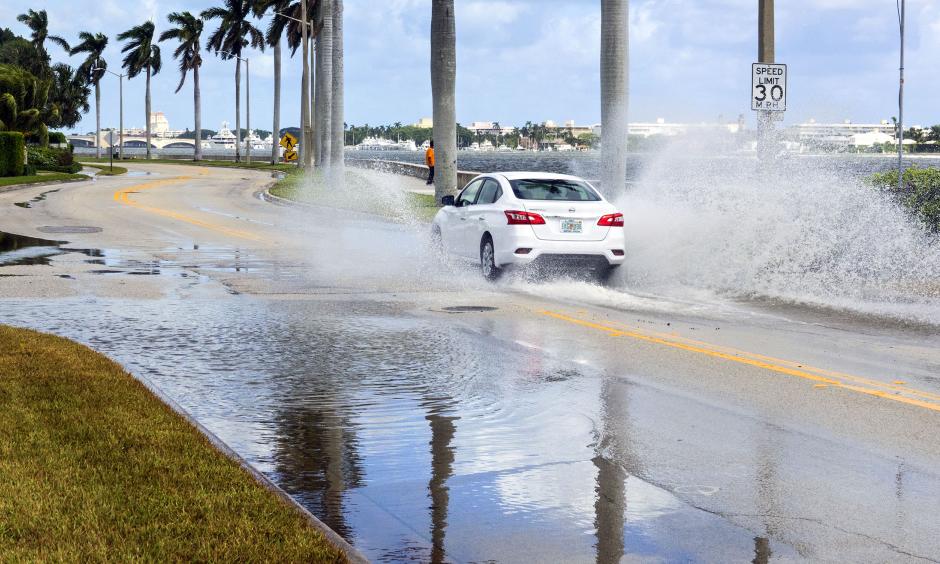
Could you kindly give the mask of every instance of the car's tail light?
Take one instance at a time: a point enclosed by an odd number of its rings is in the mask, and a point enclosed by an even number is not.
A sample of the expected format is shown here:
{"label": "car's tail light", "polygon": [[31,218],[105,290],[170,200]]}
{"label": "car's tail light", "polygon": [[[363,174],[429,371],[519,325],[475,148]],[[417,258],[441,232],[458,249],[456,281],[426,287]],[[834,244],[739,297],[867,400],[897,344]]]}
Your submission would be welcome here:
{"label": "car's tail light", "polygon": [[515,250],[515,254],[520,254],[524,255],[528,254],[533,250],[530,248],[518,248]]}
{"label": "car's tail light", "polygon": [[613,248],[612,253],[614,256],[623,256],[625,255],[625,251],[621,249],[614,249]]}
{"label": "car's tail light", "polygon": [[545,221],[543,217],[537,214],[524,211],[509,210],[505,212],[509,225],[544,225]]}
{"label": "car's tail light", "polygon": [[624,227],[624,218],[622,213],[616,213],[602,216],[599,220],[597,225],[601,226],[614,227]]}

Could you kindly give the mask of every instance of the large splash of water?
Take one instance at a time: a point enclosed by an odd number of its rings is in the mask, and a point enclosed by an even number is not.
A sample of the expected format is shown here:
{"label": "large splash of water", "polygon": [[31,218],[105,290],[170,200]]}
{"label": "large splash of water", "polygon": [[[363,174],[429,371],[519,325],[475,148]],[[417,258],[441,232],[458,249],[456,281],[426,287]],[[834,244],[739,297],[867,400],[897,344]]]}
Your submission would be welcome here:
{"label": "large splash of water", "polygon": [[866,185],[851,162],[792,157],[761,165],[754,157],[709,155],[702,143],[678,143],[650,160],[637,184],[617,200],[626,215],[629,260],[625,275],[627,287],[663,293],[705,289],[733,298],[771,298],[940,323],[940,244],[888,196]]}

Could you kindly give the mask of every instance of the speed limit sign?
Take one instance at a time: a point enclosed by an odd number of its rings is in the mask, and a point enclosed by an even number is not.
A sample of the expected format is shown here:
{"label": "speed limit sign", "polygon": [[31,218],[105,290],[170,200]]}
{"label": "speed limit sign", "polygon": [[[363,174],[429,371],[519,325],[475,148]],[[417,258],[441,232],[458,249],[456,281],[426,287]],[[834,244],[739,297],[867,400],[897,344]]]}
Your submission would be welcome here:
{"label": "speed limit sign", "polygon": [[787,65],[781,64],[752,63],[752,97],[751,102],[752,110],[759,111],[786,111]]}

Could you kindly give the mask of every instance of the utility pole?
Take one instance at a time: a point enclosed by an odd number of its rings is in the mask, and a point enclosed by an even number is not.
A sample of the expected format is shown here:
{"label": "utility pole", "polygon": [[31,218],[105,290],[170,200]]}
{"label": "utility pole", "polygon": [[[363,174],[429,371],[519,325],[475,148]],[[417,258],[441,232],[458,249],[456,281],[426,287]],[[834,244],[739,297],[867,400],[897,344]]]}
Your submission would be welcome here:
{"label": "utility pole", "polygon": [[247,131],[246,136],[247,140],[246,149],[246,161],[248,166],[250,167],[251,161],[251,139],[250,116],[250,77],[249,58],[246,57],[244,60],[246,64],[246,125]]}
{"label": "utility pole", "polygon": [[[758,63],[771,64],[775,63],[774,0],[758,0]],[[765,159],[769,150],[768,143],[768,138],[773,127],[773,117],[771,111],[759,111],[758,116],[758,155],[760,159]]]}
{"label": "utility pole", "polygon": [[904,134],[903,125],[904,80],[904,55],[905,33],[905,0],[900,0],[899,12],[900,46],[899,87],[899,113],[897,127],[898,151],[898,187],[899,193],[903,193],[903,163],[902,159]]}

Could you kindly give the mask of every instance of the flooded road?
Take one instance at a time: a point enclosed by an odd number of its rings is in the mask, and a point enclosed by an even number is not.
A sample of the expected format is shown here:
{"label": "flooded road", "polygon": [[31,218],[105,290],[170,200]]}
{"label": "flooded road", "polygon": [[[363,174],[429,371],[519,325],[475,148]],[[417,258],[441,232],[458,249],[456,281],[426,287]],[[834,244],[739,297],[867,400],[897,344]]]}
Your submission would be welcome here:
{"label": "flooded road", "polygon": [[[940,340],[934,327],[728,301],[680,301],[567,281],[537,285],[518,279],[489,287],[472,268],[442,264],[425,249],[422,229],[349,212],[277,207],[252,197],[270,179],[246,172],[150,165],[153,175],[70,185],[27,208],[13,206],[44,190],[0,195],[0,230],[34,239],[0,238],[7,253],[44,253],[42,262],[0,261],[0,321],[70,336],[112,356],[139,377],[152,382],[373,560],[390,562],[849,561],[937,561],[940,557],[936,512],[940,504]],[[98,227],[101,231],[43,236],[40,227]]]}

